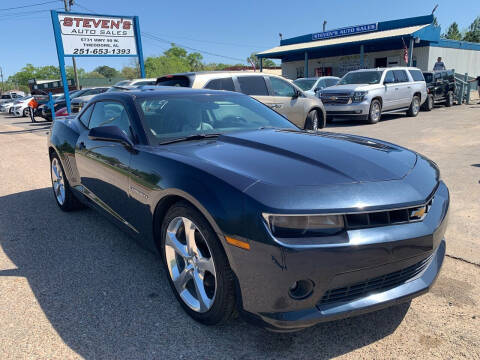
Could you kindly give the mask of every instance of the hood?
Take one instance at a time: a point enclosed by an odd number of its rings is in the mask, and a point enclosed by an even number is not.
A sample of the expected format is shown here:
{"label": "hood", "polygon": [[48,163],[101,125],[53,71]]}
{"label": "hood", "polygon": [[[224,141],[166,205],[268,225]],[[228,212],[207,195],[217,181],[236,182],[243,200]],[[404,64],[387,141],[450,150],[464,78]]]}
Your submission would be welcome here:
{"label": "hood", "polygon": [[403,178],[415,165],[417,157],[415,153],[391,144],[371,139],[336,133],[321,133],[315,134],[299,131],[266,129],[223,135],[214,140],[204,140],[196,142],[186,142],[171,144],[168,150],[184,156],[191,163],[196,163],[200,168],[205,161],[213,171],[220,172],[225,169],[231,174],[246,177],[255,181],[282,186],[311,186],[397,180]]}
{"label": "hood", "polygon": [[322,92],[331,93],[341,93],[357,91],[363,91],[378,87],[380,85],[378,84],[369,85],[367,84],[349,84],[345,85],[336,85],[332,87],[325,88]]}

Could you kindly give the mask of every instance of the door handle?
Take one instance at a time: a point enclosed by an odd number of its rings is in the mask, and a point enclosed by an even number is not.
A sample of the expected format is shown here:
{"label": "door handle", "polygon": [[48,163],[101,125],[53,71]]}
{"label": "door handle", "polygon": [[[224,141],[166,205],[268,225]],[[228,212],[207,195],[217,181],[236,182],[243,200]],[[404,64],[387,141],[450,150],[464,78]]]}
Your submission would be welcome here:
{"label": "door handle", "polygon": [[399,88],[395,88],[395,90],[399,90]]}
{"label": "door handle", "polygon": [[84,142],[80,142],[78,146],[79,150],[84,150],[86,147]]}

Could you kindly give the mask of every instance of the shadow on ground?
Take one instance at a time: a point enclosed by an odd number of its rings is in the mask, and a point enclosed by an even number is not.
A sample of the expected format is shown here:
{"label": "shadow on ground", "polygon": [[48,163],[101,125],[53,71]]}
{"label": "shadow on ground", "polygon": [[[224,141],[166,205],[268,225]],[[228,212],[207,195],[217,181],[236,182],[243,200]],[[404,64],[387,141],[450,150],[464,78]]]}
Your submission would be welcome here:
{"label": "shadow on ground", "polygon": [[401,322],[410,306],[406,304],[350,319],[322,324],[298,333],[284,334],[271,333],[246,323],[240,319],[223,326],[206,327],[192,321],[177,303],[168,285],[166,275],[156,255],[148,252],[92,210],[84,210],[72,213],[62,213],[55,204],[50,187],[0,197],[0,245],[17,268],[0,271],[0,277],[19,276],[26,278],[41,308],[63,341],[73,350],[87,359],[94,358],[209,358],[330,358],[367,345],[391,334]]}

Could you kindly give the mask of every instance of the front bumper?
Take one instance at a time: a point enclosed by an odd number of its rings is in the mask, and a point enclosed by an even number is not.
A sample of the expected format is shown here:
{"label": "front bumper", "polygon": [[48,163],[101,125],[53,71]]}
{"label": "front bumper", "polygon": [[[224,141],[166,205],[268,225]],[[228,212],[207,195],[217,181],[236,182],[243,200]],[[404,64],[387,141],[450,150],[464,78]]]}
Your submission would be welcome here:
{"label": "front bumper", "polygon": [[[251,249],[248,253],[239,249],[234,255],[233,268],[238,280],[243,312],[246,318],[274,331],[294,331],[322,322],[340,319],[373,311],[407,301],[428,291],[438,275],[443,262],[446,247],[444,237],[448,216],[449,196],[447,187],[442,181],[436,190],[431,208],[425,218],[420,222],[345,231],[343,242],[331,243],[313,247],[294,247],[269,245],[263,242],[251,242]],[[413,276],[391,286],[364,292],[357,296],[343,298],[337,301],[324,301],[326,293],[343,289],[358,288],[359,284],[373,282],[380,277],[388,278],[394,274],[413,267],[418,263],[426,264]],[[296,300],[290,296],[289,290],[294,282],[305,279],[311,281],[314,285],[312,295]]]}
{"label": "front bumper", "polygon": [[343,104],[332,104],[324,103],[324,107],[326,111],[327,116],[332,117],[344,117],[365,118],[368,116],[370,108],[370,101],[365,100],[359,103]]}

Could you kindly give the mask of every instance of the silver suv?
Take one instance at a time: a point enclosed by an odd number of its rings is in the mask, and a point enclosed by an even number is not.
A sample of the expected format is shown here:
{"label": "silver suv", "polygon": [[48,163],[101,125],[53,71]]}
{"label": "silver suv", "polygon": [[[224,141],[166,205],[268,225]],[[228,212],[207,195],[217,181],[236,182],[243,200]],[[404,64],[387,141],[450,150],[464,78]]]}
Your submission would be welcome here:
{"label": "silver suv", "polygon": [[426,84],[422,72],[417,68],[403,67],[368,69],[352,71],[346,74],[337,85],[321,91],[320,97],[325,107],[328,119],[336,117],[345,117],[366,120],[370,123],[377,123],[380,119],[382,114],[406,111],[408,116],[414,117],[418,115],[421,106],[427,98]]}
{"label": "silver suv", "polygon": [[279,76],[260,73],[240,72],[225,72],[214,71],[210,72],[197,72],[177,74],[162,76],[157,79],[157,85],[168,86],[177,86],[201,89],[223,90],[240,92],[250,96],[265,104],[285,117],[300,128],[310,130],[316,130],[325,126],[326,119],[325,110],[320,100],[316,97],[305,93],[297,86]]}

